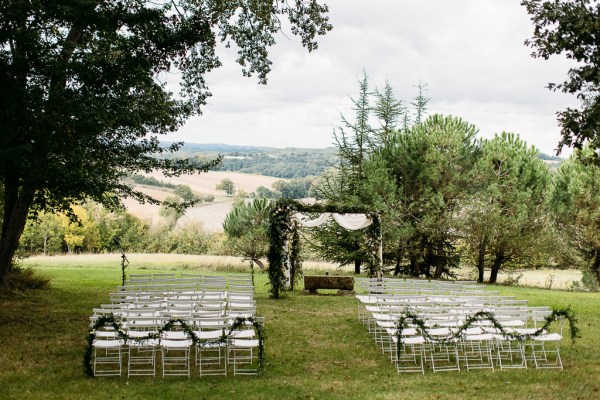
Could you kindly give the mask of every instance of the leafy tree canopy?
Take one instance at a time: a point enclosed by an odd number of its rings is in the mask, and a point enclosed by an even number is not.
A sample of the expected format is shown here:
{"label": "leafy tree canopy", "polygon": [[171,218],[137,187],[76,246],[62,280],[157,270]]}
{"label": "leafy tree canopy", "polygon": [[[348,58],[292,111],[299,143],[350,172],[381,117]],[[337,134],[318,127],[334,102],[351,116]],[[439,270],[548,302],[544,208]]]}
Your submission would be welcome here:
{"label": "leafy tree canopy", "polygon": [[255,199],[251,202],[247,203],[242,200],[235,203],[232,211],[228,214],[223,223],[224,230],[227,235],[227,242],[235,255],[238,255],[250,260],[251,266],[255,263],[263,269],[263,264],[260,259],[267,255],[269,241],[266,233],[268,226],[268,220],[271,209],[268,199]]}
{"label": "leafy tree canopy", "polygon": [[[293,32],[310,52],[317,47],[316,38],[331,29],[326,14],[328,8],[314,0],[287,2],[272,0],[161,0],[155,1],[123,0],[60,0],[47,2],[7,0],[0,3],[0,181],[4,188],[4,210],[0,248],[0,279],[11,267],[12,257],[30,211],[51,210],[69,211],[71,204],[90,198],[113,208],[120,205],[119,196],[130,196],[143,201],[155,201],[124,182],[122,178],[137,171],[163,170],[167,176],[207,169],[210,165],[197,166],[185,160],[168,160],[159,156],[181,146],[177,143],[165,148],[160,146],[157,135],[173,132],[189,117],[199,112],[209,94],[204,75],[222,64],[215,51],[218,41],[237,48],[237,60],[246,76],[255,75],[264,84],[271,65],[268,50],[286,18]],[[166,73],[181,72],[179,95],[172,93],[164,81]]]}
{"label": "leafy tree canopy", "polygon": [[235,184],[230,179],[226,178],[222,180],[216,185],[216,189],[225,191],[228,197],[232,197],[235,192]]}
{"label": "leafy tree canopy", "polygon": [[557,113],[562,129],[561,133],[562,137],[558,147],[559,153],[564,145],[580,148],[587,142],[595,149],[600,149],[600,99],[598,95],[600,91],[600,42],[597,35],[600,30],[600,3],[589,0],[524,0],[520,3],[526,7],[534,25],[534,36],[524,43],[534,49],[533,57],[547,59],[553,55],[565,54],[567,58],[575,61],[576,65],[569,70],[567,78],[563,83],[549,83],[549,89],[577,95],[582,102],[580,109],[568,108]]}

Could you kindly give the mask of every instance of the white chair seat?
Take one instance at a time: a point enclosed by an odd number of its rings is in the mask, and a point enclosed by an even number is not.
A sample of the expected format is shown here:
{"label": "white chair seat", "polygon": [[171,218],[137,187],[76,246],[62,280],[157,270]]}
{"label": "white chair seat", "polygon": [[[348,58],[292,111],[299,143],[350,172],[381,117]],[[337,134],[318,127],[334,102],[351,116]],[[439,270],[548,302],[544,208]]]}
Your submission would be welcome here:
{"label": "white chair seat", "polygon": [[496,338],[495,335],[488,333],[484,333],[480,334],[475,334],[469,335],[468,333],[465,337],[465,340],[472,341],[487,341],[492,340]]}
{"label": "white chair seat", "polygon": [[556,333],[549,333],[551,334],[546,334],[535,337],[535,340],[540,341],[560,341],[562,340],[562,336],[560,334]]}
{"label": "white chair seat", "polygon": [[[531,335],[537,332],[539,330],[536,328],[515,328],[514,331],[522,335]],[[546,333],[544,332],[546,331],[542,331],[542,334]]]}
{"label": "white chair seat", "polygon": [[405,344],[412,345],[419,344],[423,344],[425,343],[425,339],[423,337],[419,336],[408,336],[410,337],[405,337],[401,338],[401,342]]}
{"label": "white chair seat", "polygon": [[234,331],[231,333],[231,337],[237,339],[249,339],[254,337],[255,335],[254,330],[248,329],[244,330],[238,330]]}
{"label": "white chair seat", "polygon": [[177,349],[178,348],[183,349],[181,348],[186,348],[190,347],[193,343],[191,339],[183,340],[182,340],[161,339],[160,344],[163,348]]}
{"label": "white chair seat", "polygon": [[93,346],[97,348],[106,349],[118,348],[123,344],[122,340],[115,339],[107,340],[101,339],[97,339],[93,341]]}
{"label": "white chair seat", "polygon": [[239,348],[254,348],[259,346],[259,340],[257,339],[232,339],[230,343],[232,347]]}

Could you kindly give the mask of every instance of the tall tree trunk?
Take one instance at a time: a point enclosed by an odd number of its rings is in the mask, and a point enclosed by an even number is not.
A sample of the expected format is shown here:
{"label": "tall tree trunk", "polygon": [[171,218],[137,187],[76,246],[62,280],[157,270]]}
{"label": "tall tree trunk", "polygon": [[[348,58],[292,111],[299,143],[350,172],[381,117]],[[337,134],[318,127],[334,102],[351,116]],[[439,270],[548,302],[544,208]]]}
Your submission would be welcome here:
{"label": "tall tree trunk", "polygon": [[362,260],[358,259],[355,259],[354,264],[354,273],[358,275],[361,273],[361,268]]}
{"label": "tall tree trunk", "polygon": [[399,256],[396,260],[396,264],[395,266],[393,275],[396,276],[400,275],[401,271],[401,261]]}
{"label": "tall tree trunk", "polygon": [[440,279],[445,269],[444,261],[446,258],[446,253],[442,245],[441,244],[438,250],[438,254],[436,254],[435,259],[435,269],[433,278],[436,279]]}
{"label": "tall tree trunk", "polygon": [[411,255],[409,261],[410,259],[410,273],[412,277],[419,277],[420,273],[420,267],[416,256],[412,255]]}
{"label": "tall tree trunk", "polygon": [[478,271],[478,278],[477,282],[479,283],[483,283],[484,281],[485,259],[485,255],[487,246],[487,237],[485,237],[482,241],[478,247],[477,269]]}
{"label": "tall tree trunk", "polygon": [[499,271],[502,265],[506,260],[506,259],[505,255],[503,251],[497,251],[495,255],[491,270],[489,281],[490,284],[494,284],[497,283],[497,279]]}
{"label": "tall tree trunk", "polygon": [[592,271],[594,274],[596,278],[598,283],[600,283],[600,250],[596,248],[594,260],[592,267]]}
{"label": "tall tree trunk", "polygon": [[28,214],[33,198],[33,190],[25,189],[19,190],[16,180],[7,179],[5,183],[5,200],[2,229],[0,239],[0,282],[5,283],[6,279],[12,268],[14,255],[18,247],[20,237],[23,232],[27,219]]}

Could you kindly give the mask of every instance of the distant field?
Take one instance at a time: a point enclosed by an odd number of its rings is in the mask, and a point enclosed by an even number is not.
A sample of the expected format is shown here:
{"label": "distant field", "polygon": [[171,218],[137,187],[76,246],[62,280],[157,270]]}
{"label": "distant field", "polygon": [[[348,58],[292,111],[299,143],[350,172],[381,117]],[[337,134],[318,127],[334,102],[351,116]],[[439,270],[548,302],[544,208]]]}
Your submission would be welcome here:
{"label": "distant field", "polygon": [[[206,232],[223,232],[222,224],[226,216],[231,211],[232,199],[226,197],[223,191],[216,189],[217,184],[224,179],[230,179],[234,184],[237,190],[242,190],[248,193],[255,192],[260,185],[271,189],[273,182],[282,179],[272,177],[231,172],[224,172],[210,171],[206,173],[167,178],[158,172],[146,175],[154,177],[158,180],[171,183],[188,185],[195,193],[210,194],[215,195],[215,201],[211,203],[204,203],[192,208],[188,209],[184,217],[180,220],[180,224],[185,224],[191,221],[201,221]],[[136,201],[127,198],[124,202],[128,211],[134,215],[151,223],[157,223],[162,219],[159,215],[159,206],[148,204],[140,204]],[[168,189],[160,190],[162,188],[136,185],[137,189],[162,201],[172,193]]]}
{"label": "distant field", "polygon": [[211,194],[218,196],[224,196],[224,192],[215,188],[223,179],[229,179],[234,183],[236,190],[242,190],[249,193],[254,192],[260,186],[264,186],[268,188],[276,181],[282,179],[267,176],[246,174],[234,172],[208,171],[210,172],[191,175],[183,175],[179,177],[172,177],[168,178],[163,176],[160,172],[154,172],[149,175],[161,181],[177,184],[182,184],[189,185],[193,191],[202,193]]}

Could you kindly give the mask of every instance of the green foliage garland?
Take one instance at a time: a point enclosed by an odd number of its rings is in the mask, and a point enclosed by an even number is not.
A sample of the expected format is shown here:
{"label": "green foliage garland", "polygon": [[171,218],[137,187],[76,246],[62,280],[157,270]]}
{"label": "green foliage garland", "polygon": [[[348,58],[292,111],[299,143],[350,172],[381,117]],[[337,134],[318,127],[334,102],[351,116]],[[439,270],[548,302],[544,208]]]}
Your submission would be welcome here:
{"label": "green foliage garland", "polygon": [[164,324],[157,332],[144,338],[138,338],[130,337],[125,329],[123,329],[122,324],[114,314],[109,314],[98,318],[94,324],[89,330],[87,340],[87,347],[83,359],[84,373],[89,377],[94,377],[92,362],[93,343],[95,338],[95,333],[98,328],[108,326],[112,327],[116,333],[116,339],[127,341],[134,341],[142,343],[150,339],[161,339],[163,332],[171,331],[176,326],[180,327],[192,341],[194,345],[213,344],[222,344],[227,343],[235,330],[247,322],[251,323],[256,331],[258,338],[258,365],[257,369],[259,374],[263,370],[265,361],[264,344],[265,337],[264,330],[264,324],[255,318],[243,318],[239,317],[235,319],[228,332],[223,334],[219,339],[202,339],[197,336],[194,331],[183,319],[177,318],[171,319]]}
{"label": "green foliage garland", "polygon": [[427,341],[439,344],[450,344],[455,343],[464,337],[466,330],[471,327],[477,322],[483,320],[487,320],[491,322],[496,331],[506,338],[522,342],[539,336],[549,328],[551,323],[563,317],[569,321],[570,333],[572,344],[580,337],[580,331],[576,324],[578,323],[574,313],[570,307],[563,309],[553,310],[551,314],[545,317],[545,322],[543,326],[530,334],[522,334],[512,331],[507,331],[495,317],[494,312],[480,311],[467,317],[464,322],[452,335],[445,337],[437,337],[431,336],[425,323],[418,315],[408,310],[400,317],[397,323],[396,338],[397,338],[396,349],[399,358],[402,351],[401,340],[403,331],[406,327],[408,320],[417,326],[422,335]]}
{"label": "green foliage garland", "polygon": [[[292,257],[292,262],[299,253],[299,240],[292,239],[288,243],[291,247],[288,254],[285,250],[286,243],[295,229],[292,219],[292,215],[297,212],[320,213],[365,213],[364,209],[356,207],[346,207],[332,204],[326,205],[317,204],[309,205],[290,199],[282,198],[273,203],[267,233],[269,240],[269,248],[267,256],[269,267],[268,271],[271,293],[274,298],[279,298],[281,290],[285,285],[284,267],[288,257]],[[378,260],[379,241],[381,237],[381,227],[379,213],[367,213],[373,222],[364,233],[368,236],[368,244],[374,260]],[[372,265],[377,265],[378,261],[372,261]]]}
{"label": "green foliage garland", "polygon": [[269,264],[268,273],[272,297],[279,298],[279,295],[285,284],[284,266],[287,258],[287,253],[285,250],[285,245],[290,229],[291,214],[293,211],[288,204],[287,206],[284,200],[279,200],[274,203],[270,217],[269,226],[267,230],[267,234],[269,239],[269,249],[267,255],[267,259]]}
{"label": "green foliage garland", "polygon": [[300,252],[300,238],[298,226],[298,222],[294,220],[293,223],[293,227],[291,236],[289,252],[290,276],[290,288],[293,292],[295,283],[296,283],[302,274],[302,260]]}
{"label": "green foliage garland", "polygon": [[372,224],[365,228],[365,234],[367,247],[369,250],[369,258],[368,262],[369,266],[369,275],[372,277],[376,277],[380,278],[379,273],[383,273],[380,269],[384,266],[379,265],[381,261],[379,257],[379,249],[382,243],[382,239],[381,235],[382,231],[381,224],[381,217],[379,212],[372,212],[366,215],[372,220]]}

